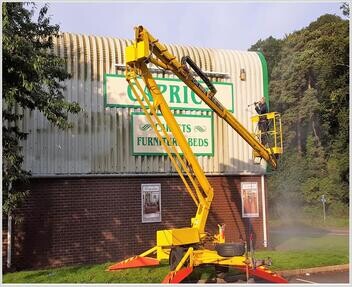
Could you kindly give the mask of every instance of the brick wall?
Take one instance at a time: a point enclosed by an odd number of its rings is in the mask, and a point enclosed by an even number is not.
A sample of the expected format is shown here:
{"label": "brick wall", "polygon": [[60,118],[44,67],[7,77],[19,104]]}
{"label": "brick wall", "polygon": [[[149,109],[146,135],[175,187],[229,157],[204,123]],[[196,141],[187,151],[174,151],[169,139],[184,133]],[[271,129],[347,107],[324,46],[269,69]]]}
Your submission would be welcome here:
{"label": "brick wall", "polygon": [[6,227],[3,226],[2,239],[2,265],[3,271],[7,271],[7,253],[7,232]]}
{"label": "brick wall", "polygon": [[[140,253],[155,245],[156,231],[161,229],[190,226],[190,218],[194,216],[196,208],[192,200],[178,177],[88,177],[84,178],[63,178],[31,179],[31,193],[25,205],[20,212],[24,220],[15,226],[14,255],[13,261],[18,269],[91,263],[113,262],[126,257]],[[206,230],[217,233],[217,223],[226,223],[225,233],[227,241],[236,241],[248,238],[249,230],[253,230],[256,248],[263,247],[263,241],[260,176],[247,177],[243,176],[214,176],[208,177],[215,190],[215,194]],[[161,183],[161,191],[162,223],[141,223],[141,183]],[[240,181],[258,181],[260,217],[249,220],[241,218]]]}

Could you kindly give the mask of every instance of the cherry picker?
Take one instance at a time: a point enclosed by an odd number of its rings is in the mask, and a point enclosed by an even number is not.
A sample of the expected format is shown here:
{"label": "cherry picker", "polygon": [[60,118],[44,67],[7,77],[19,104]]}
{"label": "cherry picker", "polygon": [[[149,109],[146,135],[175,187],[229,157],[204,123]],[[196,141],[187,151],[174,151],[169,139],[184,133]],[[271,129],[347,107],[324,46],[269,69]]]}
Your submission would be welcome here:
{"label": "cherry picker", "polygon": [[[141,108],[180,177],[197,208],[196,214],[191,220],[190,227],[162,230],[157,231],[156,238],[156,246],[138,255],[117,263],[109,267],[109,271],[135,267],[156,266],[164,259],[169,260],[171,272],[164,278],[163,283],[177,283],[188,277],[197,266],[210,264],[220,266],[237,268],[254,276],[262,278],[271,282],[286,283],[287,281],[277,274],[267,269],[264,265],[256,266],[255,260],[249,257],[243,243],[226,243],[222,226],[219,226],[219,233],[214,235],[207,233],[205,228],[214,193],[213,188],[204,173],[175,118],[156,83],[147,65],[151,63],[162,69],[171,71],[191,89],[220,117],[225,120],[253,149],[255,156],[262,158],[266,161],[275,169],[277,165],[277,155],[283,151],[279,147],[269,148],[265,146],[234,117],[215,97],[217,91],[209,79],[193,61],[189,56],[182,57],[181,62],[142,26],[137,26],[135,30],[135,40],[132,45],[126,47],[125,55],[126,59],[126,79]],[[151,94],[147,96],[139,79],[142,79]],[[211,242],[215,246],[214,250],[205,249],[205,244]],[[277,118],[276,112],[267,114],[268,119]],[[168,127],[169,131],[167,131],[161,121],[162,116]],[[174,138],[183,154],[178,153]],[[198,76],[204,83],[198,80]]]}

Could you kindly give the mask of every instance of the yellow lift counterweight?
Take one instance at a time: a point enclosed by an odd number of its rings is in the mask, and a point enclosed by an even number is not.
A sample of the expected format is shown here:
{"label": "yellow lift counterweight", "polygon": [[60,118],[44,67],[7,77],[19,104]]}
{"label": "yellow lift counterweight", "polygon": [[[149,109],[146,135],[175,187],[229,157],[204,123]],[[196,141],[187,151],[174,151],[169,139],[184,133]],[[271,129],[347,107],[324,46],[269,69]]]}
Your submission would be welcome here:
{"label": "yellow lift counterweight", "polygon": [[[140,26],[135,28],[135,42],[126,48],[126,79],[148,120],[184,184],[187,190],[197,207],[197,212],[191,220],[191,226],[189,227],[157,231],[157,245],[141,254],[117,263],[109,267],[110,271],[114,270],[137,267],[158,265],[161,259],[169,259],[171,272],[165,277],[163,283],[178,283],[188,276],[199,265],[210,264],[234,267],[271,282],[286,283],[285,279],[267,269],[263,266],[255,266],[255,262],[245,254],[244,244],[239,243],[225,243],[225,238],[220,225],[219,234],[211,235],[205,231],[206,223],[214,193],[212,188],[168,105],[158,87],[149,69],[147,64],[151,63],[163,69],[171,71],[191,89],[215,112],[222,118],[254,149],[255,155],[265,159],[274,169],[277,167],[276,154],[262,144],[239,122],[235,118],[215,97],[216,89],[205,75],[188,56],[182,58],[181,62],[173,55],[155,38],[144,28]],[[161,121],[160,116],[163,117],[184,156],[181,156]],[[150,101],[139,81],[140,77],[148,89],[153,100]],[[211,242],[215,244],[215,250],[204,249],[205,242]],[[203,87],[194,75],[198,76],[203,80],[207,87]],[[156,254],[156,258],[147,256]]]}

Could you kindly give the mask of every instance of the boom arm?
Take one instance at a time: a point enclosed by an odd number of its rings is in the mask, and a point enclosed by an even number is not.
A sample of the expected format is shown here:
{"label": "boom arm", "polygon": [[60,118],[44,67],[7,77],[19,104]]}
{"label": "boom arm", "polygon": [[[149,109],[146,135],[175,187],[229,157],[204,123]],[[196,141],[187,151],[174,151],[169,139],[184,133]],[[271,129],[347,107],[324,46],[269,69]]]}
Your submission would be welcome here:
{"label": "boom arm", "polygon": [[[275,157],[268,152],[266,148],[239,122],[236,119],[215,97],[216,90],[207,78],[189,57],[184,57],[180,63],[168,50],[143,27],[141,26],[135,28],[135,36],[136,40],[133,45],[127,47],[126,52],[126,61],[127,67],[126,74],[126,78],[153,129],[169,156],[173,165],[179,174],[192,198],[198,207],[196,215],[192,220],[192,227],[198,229],[201,236],[205,235],[204,231],[206,222],[213,196],[213,189],[206,177],[191,149],[187,141],[150,72],[146,64],[150,62],[164,69],[170,70],[201,98],[207,105],[230,125],[252,148],[274,168],[276,168],[277,164]],[[181,157],[173,140],[166,131],[161,122],[159,116],[158,111],[160,111],[184,156]],[[138,76],[142,77],[152,97],[151,102],[138,81]],[[195,73],[203,79],[209,89],[208,91],[200,84],[186,64],[189,64]],[[161,132],[157,129],[161,127]],[[184,172],[188,177],[184,177]]]}
{"label": "boom arm", "polygon": [[[157,65],[162,68],[170,70],[175,74],[190,88],[215,112],[229,124],[251,147],[275,169],[277,166],[276,158],[259,142],[252,135],[226,108],[214,97],[216,90],[206,91],[203,87],[192,74],[184,63],[180,63],[175,56],[168,52],[168,50],[143,27],[140,26],[136,28],[136,38],[137,42],[144,42],[147,46],[149,43],[150,54],[149,59],[152,63]],[[209,81],[205,75],[200,75],[201,71],[193,62],[192,69],[198,69],[197,73],[205,82]],[[153,53],[158,59],[152,58]],[[187,56],[186,60],[192,62]]]}

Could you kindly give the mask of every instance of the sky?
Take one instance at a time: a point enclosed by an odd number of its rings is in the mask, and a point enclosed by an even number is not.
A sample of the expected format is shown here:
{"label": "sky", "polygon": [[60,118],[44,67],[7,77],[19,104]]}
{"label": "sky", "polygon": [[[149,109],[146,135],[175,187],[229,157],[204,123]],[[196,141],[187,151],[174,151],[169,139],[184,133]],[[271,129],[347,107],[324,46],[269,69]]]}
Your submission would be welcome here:
{"label": "sky", "polygon": [[226,1],[220,2],[202,2],[198,1],[192,2],[161,2],[157,1],[151,2],[111,2],[50,3],[49,10],[53,24],[60,24],[60,31],[91,35],[115,37],[125,39],[134,39],[133,26],[142,25],[148,29],[154,37],[158,38],[162,43],[186,45],[199,47],[246,50],[260,39],[265,39],[270,36],[277,38],[282,38],[286,35],[301,29],[322,15],[328,13],[342,16],[340,8],[341,2],[295,2],[291,3],[287,2],[230,2]]}

